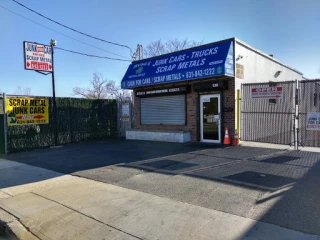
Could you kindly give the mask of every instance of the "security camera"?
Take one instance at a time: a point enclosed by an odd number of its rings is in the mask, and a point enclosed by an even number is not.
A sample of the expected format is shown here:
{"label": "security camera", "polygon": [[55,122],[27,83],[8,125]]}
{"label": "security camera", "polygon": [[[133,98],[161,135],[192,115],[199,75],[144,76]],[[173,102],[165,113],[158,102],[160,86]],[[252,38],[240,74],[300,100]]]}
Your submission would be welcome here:
{"label": "security camera", "polygon": [[57,41],[53,39],[51,39],[50,44],[52,46],[56,46],[57,45]]}
{"label": "security camera", "polygon": [[238,55],[236,60],[238,61],[243,58],[243,56],[239,54],[240,55]]}

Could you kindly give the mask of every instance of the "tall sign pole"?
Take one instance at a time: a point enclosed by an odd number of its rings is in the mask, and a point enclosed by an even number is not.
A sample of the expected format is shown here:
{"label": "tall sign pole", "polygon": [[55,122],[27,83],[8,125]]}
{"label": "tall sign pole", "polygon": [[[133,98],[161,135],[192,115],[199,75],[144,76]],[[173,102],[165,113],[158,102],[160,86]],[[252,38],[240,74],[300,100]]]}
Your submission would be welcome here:
{"label": "tall sign pole", "polygon": [[[35,71],[44,75],[52,74],[52,83],[53,99],[52,103],[53,109],[53,123],[54,145],[58,145],[58,138],[56,108],[55,88],[54,69],[53,71],[54,63],[54,48],[57,44],[56,40],[51,39],[50,44],[51,45],[47,45],[34,42],[23,41],[24,63],[25,70],[30,70]],[[36,99],[30,98],[27,102],[23,102],[23,107],[26,108],[26,112],[22,114],[17,114],[11,108],[12,112],[10,115],[10,126],[16,125],[35,124],[49,124],[49,103],[48,99]],[[43,107],[47,107],[47,110],[43,109],[41,116],[38,112],[33,114],[27,111],[27,106],[32,107],[36,106],[36,101],[44,104]],[[7,107],[19,107],[17,106],[9,106]]]}
{"label": "tall sign pole", "polygon": [[58,144],[58,140],[57,123],[56,106],[55,88],[54,68],[54,46],[56,46],[56,42],[55,40],[51,40],[50,43],[51,47],[52,65],[52,83],[53,101],[53,107],[54,125],[54,142],[57,147]]}
{"label": "tall sign pole", "polygon": [[6,100],[6,95],[7,94],[3,93],[3,107],[4,115],[3,113],[4,120],[3,118],[4,122],[4,127],[3,125],[4,129],[4,153],[7,154],[8,152],[8,132],[7,121],[7,117]]}

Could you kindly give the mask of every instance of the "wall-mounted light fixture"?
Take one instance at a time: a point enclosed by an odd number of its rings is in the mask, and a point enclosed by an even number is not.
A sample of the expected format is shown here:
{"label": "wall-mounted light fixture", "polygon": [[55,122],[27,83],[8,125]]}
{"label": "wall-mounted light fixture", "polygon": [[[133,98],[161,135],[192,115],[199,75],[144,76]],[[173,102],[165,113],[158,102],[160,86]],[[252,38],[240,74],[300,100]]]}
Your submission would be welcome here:
{"label": "wall-mounted light fixture", "polygon": [[283,72],[279,70],[279,71],[276,72],[274,76],[275,76],[276,79],[277,77]]}
{"label": "wall-mounted light fixture", "polygon": [[243,56],[239,54],[236,59],[238,61],[243,58]]}

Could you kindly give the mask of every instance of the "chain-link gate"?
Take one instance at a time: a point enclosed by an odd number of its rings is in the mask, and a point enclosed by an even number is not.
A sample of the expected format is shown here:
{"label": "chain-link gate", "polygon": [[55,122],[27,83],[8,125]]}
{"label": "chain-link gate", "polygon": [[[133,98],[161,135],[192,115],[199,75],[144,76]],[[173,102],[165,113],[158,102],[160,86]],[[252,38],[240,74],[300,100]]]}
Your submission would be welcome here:
{"label": "chain-link gate", "polygon": [[[268,143],[292,145],[294,142],[294,125],[295,107],[294,98],[296,85],[294,81],[289,81],[291,82],[263,83],[242,84],[241,109],[241,140],[246,141],[263,142]],[[252,88],[262,88],[275,87],[277,86],[282,86],[283,96],[282,98],[274,99],[251,99],[251,94]]]}
{"label": "chain-link gate", "polygon": [[[320,79],[316,80],[307,80],[299,82],[300,95],[299,108],[299,130],[298,134],[299,144],[302,146],[320,147],[320,131],[319,127],[320,121],[319,117],[320,115]],[[313,125],[316,128],[307,129],[307,122],[309,120],[309,124]]]}
{"label": "chain-link gate", "polygon": [[[313,80],[295,81],[246,84],[242,84],[241,117],[241,140],[246,141],[264,142],[269,143],[292,145],[296,142],[301,146],[320,147],[320,80]],[[251,92],[253,88],[261,88],[274,87],[276,86],[282,86],[283,94],[282,98],[276,99],[251,99]]]}

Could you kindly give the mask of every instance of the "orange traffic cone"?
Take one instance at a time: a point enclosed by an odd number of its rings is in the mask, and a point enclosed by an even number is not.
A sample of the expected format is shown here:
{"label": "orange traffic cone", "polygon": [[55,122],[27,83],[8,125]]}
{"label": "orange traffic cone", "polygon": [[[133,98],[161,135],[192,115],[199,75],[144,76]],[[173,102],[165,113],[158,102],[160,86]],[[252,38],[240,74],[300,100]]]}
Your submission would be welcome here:
{"label": "orange traffic cone", "polygon": [[239,137],[237,131],[237,129],[235,129],[235,134],[233,144],[233,146],[239,146]]}
{"label": "orange traffic cone", "polygon": [[228,132],[228,128],[226,128],[225,131],[225,135],[223,143],[225,145],[230,145],[230,140]]}

